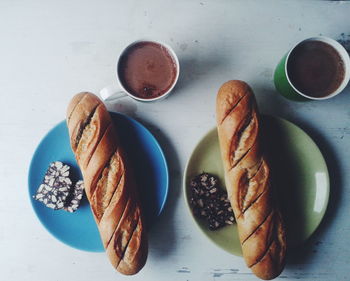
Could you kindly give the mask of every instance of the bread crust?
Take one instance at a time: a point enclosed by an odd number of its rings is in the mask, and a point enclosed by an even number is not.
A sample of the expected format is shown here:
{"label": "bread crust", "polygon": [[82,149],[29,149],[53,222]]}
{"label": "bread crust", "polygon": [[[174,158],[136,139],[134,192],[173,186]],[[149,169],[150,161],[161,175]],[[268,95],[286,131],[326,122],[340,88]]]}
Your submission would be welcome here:
{"label": "bread crust", "polygon": [[148,246],[146,231],[139,201],[136,184],[124,151],[118,139],[118,135],[111,118],[105,106],[99,98],[92,93],[84,92],[73,97],[67,109],[67,124],[70,137],[71,146],[83,176],[86,195],[89,201],[97,225],[100,233],[101,239],[111,263],[119,272],[129,275],[135,274],[143,268],[147,258]]}
{"label": "bread crust", "polygon": [[285,265],[286,243],[286,237],[282,217],[274,200],[271,185],[270,169],[262,150],[259,137],[259,115],[254,95],[248,84],[238,80],[232,80],[223,84],[219,90],[216,102],[216,111],[217,125],[221,154],[225,172],[225,180],[229,198],[235,215],[244,258],[248,267],[261,279],[269,280],[278,276],[282,271]]}

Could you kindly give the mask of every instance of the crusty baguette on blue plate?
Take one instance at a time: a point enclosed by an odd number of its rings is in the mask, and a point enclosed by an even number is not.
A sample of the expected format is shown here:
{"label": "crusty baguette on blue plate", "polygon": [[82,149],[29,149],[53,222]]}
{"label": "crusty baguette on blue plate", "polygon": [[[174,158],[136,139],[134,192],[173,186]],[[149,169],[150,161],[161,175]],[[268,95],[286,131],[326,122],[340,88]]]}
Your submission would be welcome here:
{"label": "crusty baguette on blue plate", "polygon": [[118,133],[113,123],[110,115],[102,101],[93,94],[86,92],[75,95],[68,106],[66,119],[70,137],[71,146],[83,176],[85,191],[101,236],[102,243],[105,248],[111,263],[120,272],[127,275],[136,274],[144,265],[147,259],[148,247],[145,224],[131,168],[124,151],[118,139]]}

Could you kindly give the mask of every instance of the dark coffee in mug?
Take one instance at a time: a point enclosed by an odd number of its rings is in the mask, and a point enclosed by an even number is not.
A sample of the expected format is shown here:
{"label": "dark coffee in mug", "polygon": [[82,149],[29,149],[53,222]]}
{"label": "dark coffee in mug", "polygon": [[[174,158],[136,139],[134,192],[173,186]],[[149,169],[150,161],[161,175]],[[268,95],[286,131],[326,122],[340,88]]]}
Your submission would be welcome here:
{"label": "dark coffee in mug", "polygon": [[287,74],[292,85],[300,92],[311,97],[325,97],[331,94],[339,88],[343,81],[345,76],[345,65],[338,51],[332,46],[324,42],[311,40],[309,41],[305,41],[296,46],[289,56],[287,64]]}
{"label": "dark coffee in mug", "polygon": [[118,68],[118,73],[120,81],[123,86],[130,94],[143,99],[152,99],[163,95],[172,87],[175,82],[177,75],[177,67],[173,58],[167,49],[163,46],[155,42],[143,41],[134,44],[127,49],[119,59]]}

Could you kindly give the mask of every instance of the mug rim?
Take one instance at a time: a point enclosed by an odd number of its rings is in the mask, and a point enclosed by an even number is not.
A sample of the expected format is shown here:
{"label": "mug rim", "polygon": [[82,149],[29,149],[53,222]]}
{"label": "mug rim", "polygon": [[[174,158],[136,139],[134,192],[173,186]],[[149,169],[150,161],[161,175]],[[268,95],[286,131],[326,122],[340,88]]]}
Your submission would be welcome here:
{"label": "mug rim", "polygon": [[[157,40],[149,39],[139,39],[132,42],[125,47],[120,53],[117,59],[116,66],[116,77],[119,85],[124,92],[130,97],[139,101],[146,102],[150,102],[160,100],[168,96],[171,92],[175,86],[178,80],[180,71],[180,66],[178,58],[176,54],[172,48],[167,44]],[[166,49],[173,59],[176,66],[176,75],[174,80],[171,86],[166,92],[161,95],[157,97],[151,98],[148,99],[139,97],[129,92],[124,86],[119,76],[119,65],[121,57],[125,54],[128,49],[137,44],[142,42],[146,42],[155,43],[160,45]]]}
{"label": "mug rim", "polygon": [[[345,48],[340,43],[333,39],[329,37],[323,36],[317,36],[315,37],[311,37],[300,41],[293,46],[289,51],[286,57],[284,68],[287,80],[289,84],[293,89],[296,93],[308,99],[315,100],[325,100],[333,97],[337,95],[342,92],[347,85],[350,79],[350,57]],[[289,77],[287,67],[289,59],[291,54],[297,46],[307,41],[318,41],[326,43],[330,45],[334,48],[341,58],[343,60],[345,73],[342,81],[335,91],[328,95],[323,97],[313,97],[305,94],[300,91],[294,86]]]}

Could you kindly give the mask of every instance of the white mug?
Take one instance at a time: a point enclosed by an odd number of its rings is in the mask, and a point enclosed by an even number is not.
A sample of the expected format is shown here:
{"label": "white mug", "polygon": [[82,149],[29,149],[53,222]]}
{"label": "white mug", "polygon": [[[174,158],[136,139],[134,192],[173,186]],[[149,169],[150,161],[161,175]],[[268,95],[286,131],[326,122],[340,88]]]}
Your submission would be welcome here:
{"label": "white mug", "polygon": [[[128,96],[136,100],[144,102],[148,102],[157,101],[163,99],[168,96],[173,89],[178,79],[180,71],[180,67],[178,59],[175,53],[172,48],[168,45],[158,41],[150,40],[138,40],[128,45],[123,51],[122,51],[117,60],[116,65],[116,73],[117,85],[112,85],[104,87],[100,92],[101,98],[106,101],[112,101],[124,97]],[[170,88],[166,92],[159,96],[152,98],[142,98],[135,95],[131,93],[125,88],[121,82],[119,71],[118,72],[119,67],[120,59],[130,48],[136,44],[141,42],[149,42],[158,44],[164,47],[168,52],[171,56],[175,64],[176,70],[176,75],[174,80]]]}

